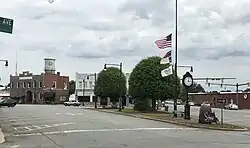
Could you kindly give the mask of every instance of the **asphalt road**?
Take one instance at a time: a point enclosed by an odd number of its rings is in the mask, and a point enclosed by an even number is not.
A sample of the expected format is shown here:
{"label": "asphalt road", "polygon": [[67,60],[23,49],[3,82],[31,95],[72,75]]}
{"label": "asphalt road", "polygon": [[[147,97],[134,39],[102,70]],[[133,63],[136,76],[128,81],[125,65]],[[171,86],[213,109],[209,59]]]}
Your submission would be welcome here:
{"label": "asphalt road", "polygon": [[[223,121],[226,122],[230,123],[244,126],[249,127],[250,127],[250,110],[227,110],[223,109]],[[191,115],[193,116],[197,116],[198,118],[199,112],[200,107],[196,106],[191,106]],[[221,109],[215,108],[211,109],[216,112],[215,113],[219,120],[221,120]],[[178,105],[178,110],[180,111],[184,111],[184,106],[182,105]],[[171,107],[168,109],[173,110],[173,105],[168,105]]]}
{"label": "asphalt road", "polygon": [[250,148],[250,133],[244,132],[231,132],[215,131],[182,127],[170,124],[135,118],[98,112],[84,109],[80,107],[48,106],[50,105],[18,105],[13,108],[0,108],[0,122],[7,140],[0,145],[1,148],[85,148],[136,148],[140,147],[145,148],[153,148],[151,147],[164,148],[168,147],[177,148],[192,148],[196,147],[203,148],[233,148],[237,147],[246,148]]}

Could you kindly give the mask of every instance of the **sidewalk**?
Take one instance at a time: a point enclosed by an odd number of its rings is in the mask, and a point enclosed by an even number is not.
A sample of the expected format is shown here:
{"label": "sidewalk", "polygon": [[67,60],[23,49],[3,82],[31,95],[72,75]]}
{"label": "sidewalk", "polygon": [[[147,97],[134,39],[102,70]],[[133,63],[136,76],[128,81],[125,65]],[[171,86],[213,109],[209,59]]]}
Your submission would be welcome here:
{"label": "sidewalk", "polygon": [[0,144],[4,142],[5,142],[4,134],[3,133],[0,127]]}

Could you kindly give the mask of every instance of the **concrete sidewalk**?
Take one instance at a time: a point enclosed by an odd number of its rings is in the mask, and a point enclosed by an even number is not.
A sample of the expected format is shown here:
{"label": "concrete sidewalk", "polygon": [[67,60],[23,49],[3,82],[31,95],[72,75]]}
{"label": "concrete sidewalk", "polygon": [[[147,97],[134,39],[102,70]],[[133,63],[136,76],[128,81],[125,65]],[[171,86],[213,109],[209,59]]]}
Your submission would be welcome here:
{"label": "concrete sidewalk", "polygon": [[0,127],[0,144],[4,142],[5,142],[4,134],[3,133]]}

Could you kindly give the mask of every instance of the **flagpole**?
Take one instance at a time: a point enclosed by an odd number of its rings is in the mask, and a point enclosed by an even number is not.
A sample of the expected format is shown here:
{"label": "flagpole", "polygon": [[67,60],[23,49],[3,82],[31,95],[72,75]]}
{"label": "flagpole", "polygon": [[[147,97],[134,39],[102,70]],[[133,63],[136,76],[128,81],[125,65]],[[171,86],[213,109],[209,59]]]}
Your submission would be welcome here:
{"label": "flagpole", "polygon": [[177,17],[178,19],[177,14],[177,9],[178,5],[177,0],[176,0],[175,9],[175,85],[176,83],[174,90],[175,94],[174,92],[174,117],[177,117],[177,101],[178,95],[177,91],[178,87],[178,80],[177,67],[177,63],[178,59],[176,58],[178,58],[177,51],[177,32],[178,34],[177,29]]}

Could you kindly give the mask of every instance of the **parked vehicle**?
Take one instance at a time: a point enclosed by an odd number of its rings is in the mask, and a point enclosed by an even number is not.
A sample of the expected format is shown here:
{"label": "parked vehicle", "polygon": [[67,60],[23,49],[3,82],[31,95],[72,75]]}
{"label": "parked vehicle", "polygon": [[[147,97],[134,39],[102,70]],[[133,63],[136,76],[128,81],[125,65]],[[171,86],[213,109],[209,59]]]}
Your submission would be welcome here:
{"label": "parked vehicle", "polygon": [[227,105],[226,104],[224,108],[226,109],[233,110],[238,110],[238,106],[235,104],[231,103]]}
{"label": "parked vehicle", "polygon": [[15,107],[16,105],[16,101],[10,98],[2,100],[0,102],[0,107],[4,106],[11,107]]}
{"label": "parked vehicle", "polygon": [[194,102],[189,102],[190,107],[191,106],[194,106]]}
{"label": "parked vehicle", "polygon": [[75,100],[71,100],[63,103],[65,104],[63,105],[68,106],[80,106],[81,104],[81,103]]}

